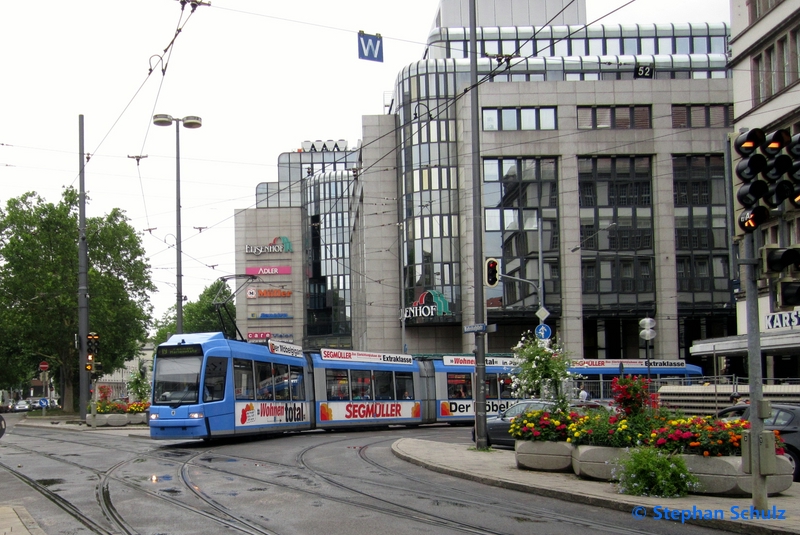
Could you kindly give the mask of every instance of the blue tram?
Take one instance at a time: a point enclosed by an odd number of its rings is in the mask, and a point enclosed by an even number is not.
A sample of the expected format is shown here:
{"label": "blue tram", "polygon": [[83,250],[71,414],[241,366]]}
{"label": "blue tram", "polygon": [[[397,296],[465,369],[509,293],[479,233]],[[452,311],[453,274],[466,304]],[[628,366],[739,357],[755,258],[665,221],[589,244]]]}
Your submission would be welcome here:
{"label": "blue tram", "polygon": [[427,404],[427,389],[420,376],[418,363],[409,355],[374,353],[340,349],[322,349],[309,355],[314,376],[313,385],[316,414],[316,428],[337,428],[359,426],[400,424],[415,425],[432,421],[422,411],[423,403]]}
{"label": "blue tram", "polygon": [[306,386],[306,378],[310,376],[310,368],[300,348],[291,344],[271,343],[268,347],[225,339],[223,333],[177,334],[156,349],[153,374],[153,390],[150,411],[150,436],[155,439],[213,438],[217,437],[310,429],[313,424],[311,395]]}
{"label": "blue tram", "polygon": [[[150,436],[155,439],[208,439],[220,437],[308,430],[439,423],[473,424],[475,416],[475,357],[471,355],[427,358],[401,354],[390,354],[328,349],[305,353],[296,345],[271,341],[267,346],[225,339],[222,333],[177,334],[158,347],[155,354],[150,419]],[[512,358],[487,356],[485,374],[486,412],[491,415],[519,401],[512,396],[512,372],[515,366]],[[591,380],[600,377],[597,397],[604,397],[604,377],[620,373],[618,361],[586,361],[573,361],[572,369]],[[655,376],[700,373],[689,366],[667,361],[650,361]],[[641,361],[622,361],[628,373],[642,373]]]}
{"label": "blue tram", "polygon": [[410,356],[327,349],[305,355],[296,345],[270,341],[269,347],[225,339],[222,333],[178,334],[156,349],[153,374],[153,392],[150,411],[150,436],[155,439],[204,439],[253,434],[398,424],[415,425],[434,422],[432,374],[427,379],[421,375],[418,363]]}
{"label": "blue tram", "polygon": [[[445,356],[427,361],[420,361],[421,366],[432,366],[435,377],[434,381],[436,422],[473,424],[475,416],[474,399],[475,387],[475,356]],[[512,382],[511,371],[514,367],[512,357],[490,357],[485,358],[486,410],[487,414],[504,410],[519,400],[512,397]]]}

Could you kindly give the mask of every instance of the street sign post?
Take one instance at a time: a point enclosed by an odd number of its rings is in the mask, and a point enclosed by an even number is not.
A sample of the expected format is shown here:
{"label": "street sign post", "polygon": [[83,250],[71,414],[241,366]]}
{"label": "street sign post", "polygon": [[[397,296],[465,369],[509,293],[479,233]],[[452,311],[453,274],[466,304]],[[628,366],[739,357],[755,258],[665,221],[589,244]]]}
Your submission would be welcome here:
{"label": "street sign post", "polygon": [[540,324],[535,328],[535,332],[536,338],[542,340],[546,340],[550,338],[552,334],[551,328],[546,324]]}

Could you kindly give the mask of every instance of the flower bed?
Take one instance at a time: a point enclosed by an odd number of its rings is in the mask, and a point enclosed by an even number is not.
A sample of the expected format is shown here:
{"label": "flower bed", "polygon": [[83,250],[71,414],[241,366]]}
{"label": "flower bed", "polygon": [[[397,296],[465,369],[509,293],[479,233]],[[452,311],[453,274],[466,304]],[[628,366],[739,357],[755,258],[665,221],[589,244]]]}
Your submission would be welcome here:
{"label": "flower bed", "polygon": [[[751,427],[747,420],[721,421],[697,417],[687,418],[667,410],[653,407],[646,379],[630,377],[614,382],[616,413],[601,409],[582,414],[556,409],[552,411],[533,411],[514,418],[509,431],[516,440],[517,467],[536,470],[571,470],[580,477],[603,480],[621,479],[625,473],[614,474],[614,469],[622,459],[622,472],[636,464],[625,461],[627,448],[643,448],[659,452],[666,466],[678,466],[684,477],[695,476],[700,482],[690,487],[690,493],[729,495],[750,495],[753,477],[742,471],[741,449],[742,433]],[[792,484],[792,465],[783,455],[783,441],[776,431],[775,447],[777,472],[767,477],[768,493],[773,494],[787,490]],[[669,461],[678,455],[686,462]],[[628,491],[622,485],[621,492]]]}

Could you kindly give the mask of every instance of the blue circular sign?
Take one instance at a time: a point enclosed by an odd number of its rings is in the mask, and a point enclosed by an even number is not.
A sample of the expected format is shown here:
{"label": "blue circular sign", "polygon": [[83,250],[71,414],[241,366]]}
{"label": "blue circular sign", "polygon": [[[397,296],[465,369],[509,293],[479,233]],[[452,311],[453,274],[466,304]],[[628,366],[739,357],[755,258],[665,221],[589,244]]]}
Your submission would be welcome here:
{"label": "blue circular sign", "polygon": [[550,327],[545,324],[541,324],[535,328],[535,332],[536,338],[544,340],[550,338],[552,333]]}
{"label": "blue circular sign", "polygon": [[48,400],[44,398],[40,398],[38,403],[40,407],[47,407],[48,405]]}

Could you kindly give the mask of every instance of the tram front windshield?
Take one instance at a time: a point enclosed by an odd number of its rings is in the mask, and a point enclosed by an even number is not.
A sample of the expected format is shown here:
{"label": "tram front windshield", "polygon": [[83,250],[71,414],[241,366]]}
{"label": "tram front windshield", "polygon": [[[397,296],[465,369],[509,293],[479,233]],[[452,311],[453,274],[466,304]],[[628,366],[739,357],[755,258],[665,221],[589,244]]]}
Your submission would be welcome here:
{"label": "tram front windshield", "polygon": [[190,357],[163,357],[157,358],[155,369],[153,403],[172,405],[186,403],[196,403],[198,399],[198,389],[202,360],[202,356],[194,356]]}

